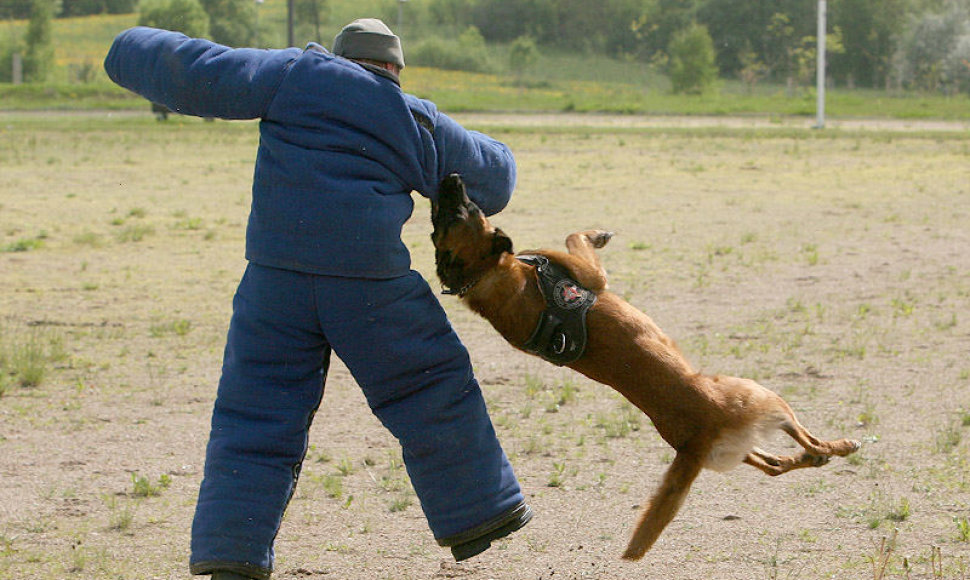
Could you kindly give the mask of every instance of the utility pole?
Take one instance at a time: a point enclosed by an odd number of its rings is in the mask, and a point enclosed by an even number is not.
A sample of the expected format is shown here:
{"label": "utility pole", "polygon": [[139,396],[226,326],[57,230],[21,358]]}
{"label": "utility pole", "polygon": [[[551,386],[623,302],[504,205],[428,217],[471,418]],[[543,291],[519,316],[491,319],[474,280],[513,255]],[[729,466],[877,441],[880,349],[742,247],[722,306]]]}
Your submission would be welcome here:
{"label": "utility pole", "polygon": [[409,0],[398,0],[397,28],[396,30],[399,35],[401,34],[401,30],[403,27],[403,4]]}
{"label": "utility pole", "polygon": [[827,0],[818,0],[817,46],[817,100],[816,129],[823,129],[825,126],[825,102],[826,68],[826,18]]}
{"label": "utility pole", "polygon": [[254,9],[255,23],[255,46],[260,49],[260,32],[259,11],[260,5],[263,4],[264,0],[254,0],[255,5]]}
{"label": "utility pole", "polygon": [[15,85],[19,85],[23,83],[23,61],[21,53],[14,52],[12,55],[12,83]]}

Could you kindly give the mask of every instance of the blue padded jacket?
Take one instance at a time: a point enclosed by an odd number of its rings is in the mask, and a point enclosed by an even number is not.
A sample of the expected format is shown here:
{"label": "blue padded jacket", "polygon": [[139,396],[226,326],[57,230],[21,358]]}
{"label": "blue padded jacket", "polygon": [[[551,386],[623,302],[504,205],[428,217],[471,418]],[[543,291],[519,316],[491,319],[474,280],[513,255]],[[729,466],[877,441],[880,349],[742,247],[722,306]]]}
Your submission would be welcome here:
{"label": "blue padded jacket", "polygon": [[467,130],[436,108],[434,104],[403,92],[394,79],[312,45],[305,49],[235,49],[168,31],[137,26],[119,34],[103,63],[110,78],[119,85],[182,114],[229,119],[259,119],[260,141],[256,160],[246,244],[246,258],[261,265],[318,274],[370,278],[392,278],[408,273],[411,258],[401,239],[401,229],[413,210],[412,190],[435,200],[439,181],[449,173],[461,173],[471,198],[489,216],[506,207],[515,184],[516,166],[507,146],[481,133]]}

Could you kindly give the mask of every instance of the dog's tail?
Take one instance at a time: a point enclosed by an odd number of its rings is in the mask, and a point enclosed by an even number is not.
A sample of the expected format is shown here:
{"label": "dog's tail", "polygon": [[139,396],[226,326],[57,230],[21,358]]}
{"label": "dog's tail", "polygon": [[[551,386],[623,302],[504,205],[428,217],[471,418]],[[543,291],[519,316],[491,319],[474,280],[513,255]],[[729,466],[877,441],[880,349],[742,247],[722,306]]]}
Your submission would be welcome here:
{"label": "dog's tail", "polygon": [[665,528],[677,514],[687,495],[693,482],[699,474],[703,466],[703,455],[686,452],[679,452],[663,477],[661,485],[650,500],[622,557],[628,560],[640,560],[652,546]]}

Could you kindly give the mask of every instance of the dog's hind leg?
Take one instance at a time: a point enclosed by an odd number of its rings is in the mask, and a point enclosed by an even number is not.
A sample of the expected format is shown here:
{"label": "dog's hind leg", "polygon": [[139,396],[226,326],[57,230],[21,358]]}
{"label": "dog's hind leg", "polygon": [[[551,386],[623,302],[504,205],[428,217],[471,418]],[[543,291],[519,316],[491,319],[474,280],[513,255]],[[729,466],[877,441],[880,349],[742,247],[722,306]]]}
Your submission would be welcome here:
{"label": "dog's hind leg", "polygon": [[781,428],[801,445],[810,453],[814,455],[827,455],[846,456],[851,454],[860,449],[861,445],[859,441],[848,439],[843,439],[828,441],[818,439],[809,432],[792,416],[792,421],[784,423]]}
{"label": "dog's hind leg", "polygon": [[566,239],[565,244],[570,255],[575,257],[586,263],[592,269],[583,269],[580,273],[574,270],[578,283],[595,292],[606,289],[607,285],[606,273],[601,264],[595,250],[604,247],[613,236],[612,232],[608,232],[601,230],[587,230],[570,234]]}
{"label": "dog's hind leg", "polygon": [[810,433],[798,420],[789,405],[778,395],[774,393],[774,404],[777,410],[786,416],[785,420],[781,423],[780,428],[799,443],[811,456],[846,456],[858,450],[862,446],[858,441],[846,439],[827,441],[819,439]]}
{"label": "dog's hind leg", "polygon": [[813,467],[818,467],[828,463],[830,455],[816,455],[804,450],[799,456],[777,456],[766,452],[756,447],[743,461],[747,464],[753,466],[771,476],[778,476],[794,469]]}
{"label": "dog's hind leg", "polygon": [[679,452],[664,476],[661,485],[650,500],[622,557],[629,560],[639,560],[650,549],[666,526],[670,523],[679,510],[690,489],[693,482],[701,471],[706,453]]}

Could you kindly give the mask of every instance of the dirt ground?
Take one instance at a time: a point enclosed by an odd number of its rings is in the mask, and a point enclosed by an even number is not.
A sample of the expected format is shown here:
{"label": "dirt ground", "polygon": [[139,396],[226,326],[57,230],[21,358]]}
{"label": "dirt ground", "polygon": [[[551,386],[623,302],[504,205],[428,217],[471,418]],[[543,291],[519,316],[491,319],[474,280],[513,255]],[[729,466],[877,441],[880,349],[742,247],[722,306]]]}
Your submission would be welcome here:
{"label": "dirt ground", "polygon": [[[331,370],[301,481],[278,537],[275,579],[541,579],[970,578],[970,135],[965,127],[835,127],[822,133],[794,123],[732,123],[716,131],[682,130],[671,119],[471,116],[458,118],[511,144],[519,162],[519,184],[511,205],[494,219],[521,248],[559,247],[568,232],[596,226],[618,234],[601,253],[613,290],[654,317],[701,370],[751,377],[784,395],[807,427],[822,438],[854,437],[865,442],[858,455],[772,479],[744,465],[726,474],[703,472],[681,512],[642,562],[619,560],[642,505],[674,456],[647,419],[607,388],[511,349],[490,327],[448,296],[440,297],[474,361],[499,436],[536,514],[533,522],[475,559],[459,564],[435,544],[404,472],[399,447],[370,413],[356,385],[338,361]],[[189,535],[232,295],[244,267],[243,242],[256,140],[256,125],[94,114],[59,118],[0,113],[0,578],[187,579]],[[417,195],[414,216],[404,230],[416,268],[435,285],[427,201]],[[768,447],[789,452],[793,444],[779,437]]]}

